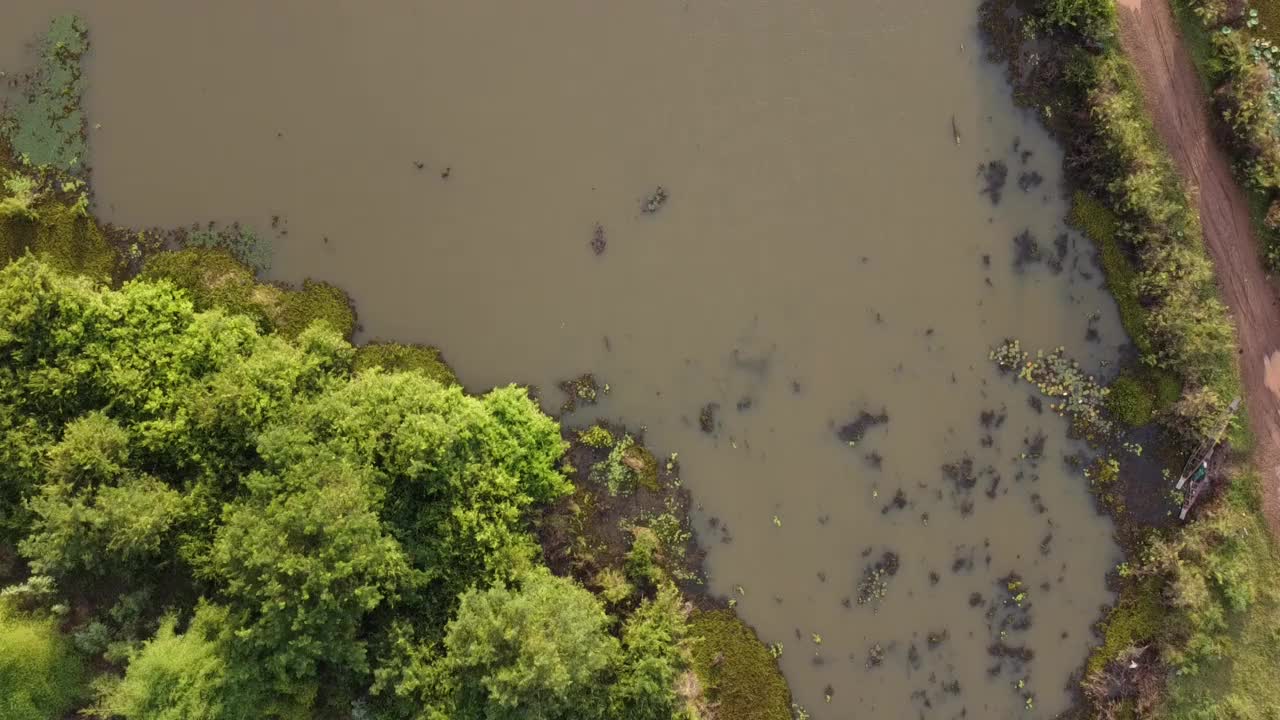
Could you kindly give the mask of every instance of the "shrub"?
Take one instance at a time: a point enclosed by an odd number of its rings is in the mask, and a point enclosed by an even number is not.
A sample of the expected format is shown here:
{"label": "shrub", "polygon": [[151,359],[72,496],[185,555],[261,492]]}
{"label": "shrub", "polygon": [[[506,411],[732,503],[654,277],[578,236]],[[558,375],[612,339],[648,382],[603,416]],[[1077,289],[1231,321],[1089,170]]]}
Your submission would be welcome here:
{"label": "shrub", "polygon": [[1046,0],[1041,7],[1041,15],[1045,22],[1052,27],[1072,29],[1088,40],[1098,43],[1114,35],[1116,21],[1115,6],[1113,0]]}
{"label": "shrub", "polygon": [[1150,391],[1133,377],[1122,375],[1114,380],[1108,387],[1106,403],[1109,412],[1120,421],[1132,427],[1137,427],[1147,424],[1152,420],[1155,404],[1155,399]]}
{"label": "shrub", "polygon": [[615,439],[612,433],[606,428],[600,425],[594,425],[586,429],[579,431],[578,435],[580,442],[589,447],[599,449],[609,448],[613,447],[615,443]]}

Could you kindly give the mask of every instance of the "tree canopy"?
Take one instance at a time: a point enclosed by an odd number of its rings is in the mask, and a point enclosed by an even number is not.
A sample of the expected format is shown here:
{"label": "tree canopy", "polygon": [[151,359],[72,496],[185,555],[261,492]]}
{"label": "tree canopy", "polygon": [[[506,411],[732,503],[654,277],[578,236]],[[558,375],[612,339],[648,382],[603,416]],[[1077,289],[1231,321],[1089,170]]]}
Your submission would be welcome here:
{"label": "tree canopy", "polygon": [[[130,281],[116,291],[63,275],[26,256],[0,270],[0,412],[0,548],[17,549],[30,572],[13,593],[34,600],[0,618],[0,633],[19,633],[43,652],[24,659],[64,678],[79,672],[52,619],[81,608],[69,624],[76,649],[117,667],[116,679],[98,682],[97,713],[134,720],[264,717],[499,718],[668,718],[680,716],[673,681],[686,664],[679,593],[664,580],[615,618],[590,591],[545,569],[529,524],[532,511],[570,492],[558,466],[566,447],[556,423],[520,388],[508,385],[474,397],[430,368],[390,372],[367,362],[357,365],[354,349],[325,321],[285,334],[270,332],[255,319],[193,304],[184,291],[164,280]],[[69,699],[28,694],[33,707],[58,707]]]}

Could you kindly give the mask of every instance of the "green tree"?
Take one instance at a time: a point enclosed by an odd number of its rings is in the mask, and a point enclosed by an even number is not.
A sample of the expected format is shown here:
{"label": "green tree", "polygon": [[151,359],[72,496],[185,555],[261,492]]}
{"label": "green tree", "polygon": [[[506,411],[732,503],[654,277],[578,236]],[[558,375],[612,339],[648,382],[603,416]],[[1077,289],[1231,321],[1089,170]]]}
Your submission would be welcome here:
{"label": "green tree", "polygon": [[463,594],[456,619],[449,624],[445,642],[446,656],[438,663],[442,696],[436,700],[435,711],[440,717],[483,720],[547,720],[594,717],[600,710],[600,700],[595,697],[603,676],[619,659],[619,644],[607,631],[611,621],[595,597],[569,579],[555,577],[542,568],[523,576],[518,589],[499,583],[485,591],[473,590]]}
{"label": "green tree", "polygon": [[617,680],[610,689],[610,704],[613,717],[624,717],[633,720],[670,720],[677,710],[677,698],[674,687],[677,676],[688,664],[683,641],[687,632],[687,623],[681,608],[680,592],[670,582],[659,588],[654,598],[644,601],[624,624],[622,635],[623,659]]}
{"label": "green tree", "polygon": [[342,464],[295,465],[285,476],[255,475],[247,480],[252,496],[227,508],[202,572],[217,583],[228,603],[235,631],[232,651],[243,672],[262,675],[278,694],[296,696],[303,705],[319,690],[322,678],[332,683],[323,689],[337,696],[352,689],[342,686],[368,671],[365,643],[361,636],[361,625],[372,610],[394,599],[410,573],[399,544],[388,535],[376,513],[370,486],[364,474]]}
{"label": "green tree", "polygon": [[102,685],[94,714],[105,717],[121,717],[127,720],[240,720],[244,718],[289,714],[266,693],[254,692],[260,688],[250,683],[235,684],[228,666],[226,643],[228,614],[225,608],[206,604],[199,607],[187,632],[176,633],[177,618],[170,616],[163,619],[156,634],[130,658],[124,677],[116,682]]}

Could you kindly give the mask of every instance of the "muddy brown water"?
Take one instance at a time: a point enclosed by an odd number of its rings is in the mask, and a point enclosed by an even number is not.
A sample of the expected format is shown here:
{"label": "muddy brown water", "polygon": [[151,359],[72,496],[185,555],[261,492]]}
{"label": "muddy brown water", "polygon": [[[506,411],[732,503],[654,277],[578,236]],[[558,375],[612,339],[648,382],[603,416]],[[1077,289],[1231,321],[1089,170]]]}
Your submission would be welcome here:
{"label": "muddy brown water", "polygon": [[[21,68],[27,43],[57,10],[78,9],[91,26],[89,113],[96,199],[103,218],[133,227],[239,220],[266,230],[278,215],[272,278],[321,278],[345,287],[358,302],[363,337],[437,343],[473,391],[514,380],[539,385],[555,404],[555,381],[590,370],[612,387],[606,401],[569,419],[619,418],[644,427],[660,452],[678,451],[709,553],[710,590],[732,597],[766,642],[783,643],[782,665],[798,699],[816,717],[1049,717],[1067,705],[1069,674],[1082,663],[1105,591],[1104,574],[1119,558],[1108,521],[1096,515],[1082,479],[1061,461],[1073,449],[1060,418],[1029,406],[1028,389],[996,374],[986,356],[1007,335],[1033,348],[1063,345],[1093,368],[1115,357],[1123,338],[1085,241],[1071,234],[1061,274],[1039,261],[1016,273],[1014,236],[1029,229],[1049,257],[1062,227],[1060,155],[1031,119],[1014,111],[999,73],[980,59],[973,0],[802,0],[798,2],[379,2],[177,3],[14,0],[0,29],[0,68]],[[897,554],[898,569],[867,604],[858,604],[858,581],[886,551]],[[863,411],[890,416],[851,447],[836,432]],[[1008,164],[999,205],[992,205],[977,169],[993,159]],[[977,486],[959,489],[940,467],[970,457]],[[1018,609],[1000,577],[1020,574],[1028,595]],[[715,434],[699,431],[699,412],[709,402],[720,406]],[[660,184],[670,197],[657,213],[642,213],[642,202]],[[990,654],[1002,644],[1035,652],[1029,663]],[[1044,434],[1043,459],[1022,457],[1036,434]],[[598,222],[608,243],[600,256],[590,246]],[[1023,191],[1018,178],[1034,170],[1044,181]],[[988,430],[979,421],[984,409],[1005,417]],[[867,666],[877,643],[884,659]]]}

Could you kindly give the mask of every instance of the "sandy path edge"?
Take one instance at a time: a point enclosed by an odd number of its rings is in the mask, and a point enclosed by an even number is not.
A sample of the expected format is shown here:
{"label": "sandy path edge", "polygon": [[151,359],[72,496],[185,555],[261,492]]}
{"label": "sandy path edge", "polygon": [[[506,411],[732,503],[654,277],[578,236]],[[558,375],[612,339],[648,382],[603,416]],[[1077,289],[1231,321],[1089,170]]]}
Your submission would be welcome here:
{"label": "sandy path edge", "polygon": [[[1247,409],[1256,441],[1253,460],[1262,478],[1265,514],[1274,538],[1280,538],[1280,393],[1280,301],[1267,280],[1253,233],[1246,196],[1233,177],[1227,157],[1214,140],[1208,120],[1209,108],[1198,76],[1167,0],[1118,0],[1122,48],[1136,66],[1145,100],[1159,134],[1183,177],[1197,196],[1206,244],[1214,264],[1223,299],[1229,307],[1236,326],[1241,352],[1239,359]],[[1268,383],[1268,369],[1274,375]]]}

